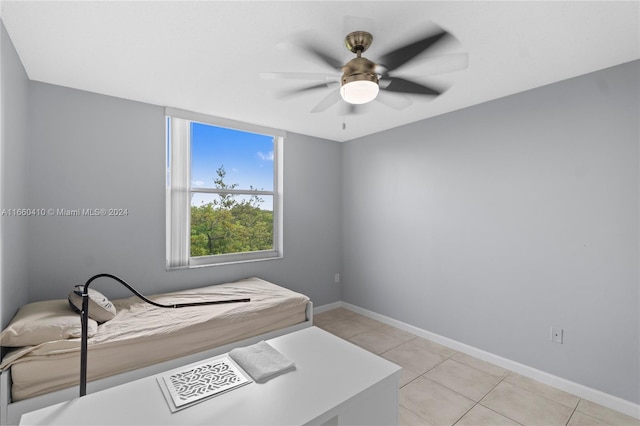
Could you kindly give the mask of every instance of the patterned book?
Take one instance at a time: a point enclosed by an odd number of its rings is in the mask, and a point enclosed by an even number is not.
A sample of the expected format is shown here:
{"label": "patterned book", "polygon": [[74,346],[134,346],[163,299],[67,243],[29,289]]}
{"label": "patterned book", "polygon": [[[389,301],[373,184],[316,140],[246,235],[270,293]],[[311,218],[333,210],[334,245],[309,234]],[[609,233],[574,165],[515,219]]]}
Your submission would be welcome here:
{"label": "patterned book", "polygon": [[226,356],[211,359],[199,364],[195,365],[163,375],[158,381],[172,412],[177,411],[214,396],[247,384],[252,382],[233,361]]}

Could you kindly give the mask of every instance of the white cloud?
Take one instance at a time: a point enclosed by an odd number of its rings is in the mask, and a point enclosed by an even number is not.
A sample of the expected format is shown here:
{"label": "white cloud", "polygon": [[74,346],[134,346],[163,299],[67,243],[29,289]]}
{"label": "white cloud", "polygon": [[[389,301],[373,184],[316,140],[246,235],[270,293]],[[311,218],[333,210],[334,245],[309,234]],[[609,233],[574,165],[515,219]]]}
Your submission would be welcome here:
{"label": "white cloud", "polygon": [[257,153],[260,158],[265,161],[273,161],[274,157],[273,151],[272,151],[267,154],[260,152]]}
{"label": "white cloud", "polygon": [[198,180],[196,181],[192,181],[192,186],[202,186],[206,183],[204,181]]}

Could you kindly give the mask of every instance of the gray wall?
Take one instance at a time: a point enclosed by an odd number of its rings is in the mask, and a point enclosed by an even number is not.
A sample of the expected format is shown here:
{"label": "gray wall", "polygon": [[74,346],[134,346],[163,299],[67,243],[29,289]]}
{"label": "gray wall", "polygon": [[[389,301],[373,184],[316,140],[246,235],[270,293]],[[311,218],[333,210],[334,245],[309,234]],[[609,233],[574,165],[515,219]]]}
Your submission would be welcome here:
{"label": "gray wall", "polygon": [[[340,144],[294,134],[287,136],[284,145],[284,259],[227,266],[219,266],[167,272],[165,268],[165,140],[164,108],[36,82],[32,82],[30,105],[31,132],[30,136],[29,187],[29,204],[55,209],[102,208],[128,208],[127,217],[45,217],[31,220],[29,236],[29,300],[64,298],[75,284],[82,284],[93,274],[105,272],[120,276],[142,292],[148,294],[220,283],[249,276],[259,276],[308,295],[317,306],[340,300],[340,287],[333,282],[334,273],[341,271],[340,204]],[[106,280],[93,286],[111,297],[129,297],[128,292],[113,281]]]}
{"label": "gray wall", "polygon": [[[639,61],[623,65],[345,143],[343,147],[343,236],[344,301],[636,403],[640,402],[639,185]],[[549,341],[551,325],[565,329],[565,343],[561,345]]]}
{"label": "gray wall", "polygon": [[[2,22],[0,21],[0,182],[0,209],[11,209],[28,208],[26,180],[29,80]],[[28,296],[27,263],[27,229],[28,221],[25,217],[5,216],[0,217],[0,318],[2,328],[6,325],[16,312],[18,307],[27,302]]]}

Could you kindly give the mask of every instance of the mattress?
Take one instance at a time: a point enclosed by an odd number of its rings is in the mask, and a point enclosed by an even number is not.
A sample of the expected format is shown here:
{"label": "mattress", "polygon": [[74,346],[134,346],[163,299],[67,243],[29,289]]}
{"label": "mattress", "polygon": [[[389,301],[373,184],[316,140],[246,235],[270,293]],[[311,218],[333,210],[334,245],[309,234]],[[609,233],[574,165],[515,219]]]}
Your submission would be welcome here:
{"label": "mattress", "polygon": [[[164,304],[199,302],[199,301],[250,298],[250,302],[170,309],[156,307],[146,303],[136,297],[112,300],[117,310],[117,315],[111,320],[100,325],[95,335],[88,340],[88,359],[87,376],[89,381],[124,372],[195,353],[306,321],[305,310],[310,298],[259,278],[250,278],[236,282],[150,296],[151,300]],[[12,368],[12,401],[17,401],[79,384],[80,352],[80,338],[73,338],[46,342],[39,345],[13,349],[4,358],[0,369]]]}

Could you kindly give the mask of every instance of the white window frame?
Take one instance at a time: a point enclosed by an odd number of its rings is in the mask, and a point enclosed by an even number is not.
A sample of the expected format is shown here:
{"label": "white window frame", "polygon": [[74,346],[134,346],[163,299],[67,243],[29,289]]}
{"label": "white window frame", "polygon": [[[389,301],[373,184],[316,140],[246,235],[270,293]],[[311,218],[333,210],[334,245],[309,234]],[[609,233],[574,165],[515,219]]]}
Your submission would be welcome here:
{"label": "white window frame", "polygon": [[[283,142],[286,135],[284,131],[167,107],[165,111],[167,130],[166,139],[168,144],[166,152],[166,268],[169,270],[278,259],[283,257]],[[259,191],[255,194],[273,196],[273,250],[190,257],[190,205],[192,192],[205,192],[218,193],[222,191],[201,189],[192,190],[190,167],[191,163],[190,146],[190,132],[191,122],[195,122],[247,132],[273,136],[274,140],[274,176],[273,191]],[[246,190],[224,190],[225,193],[247,194]]]}

